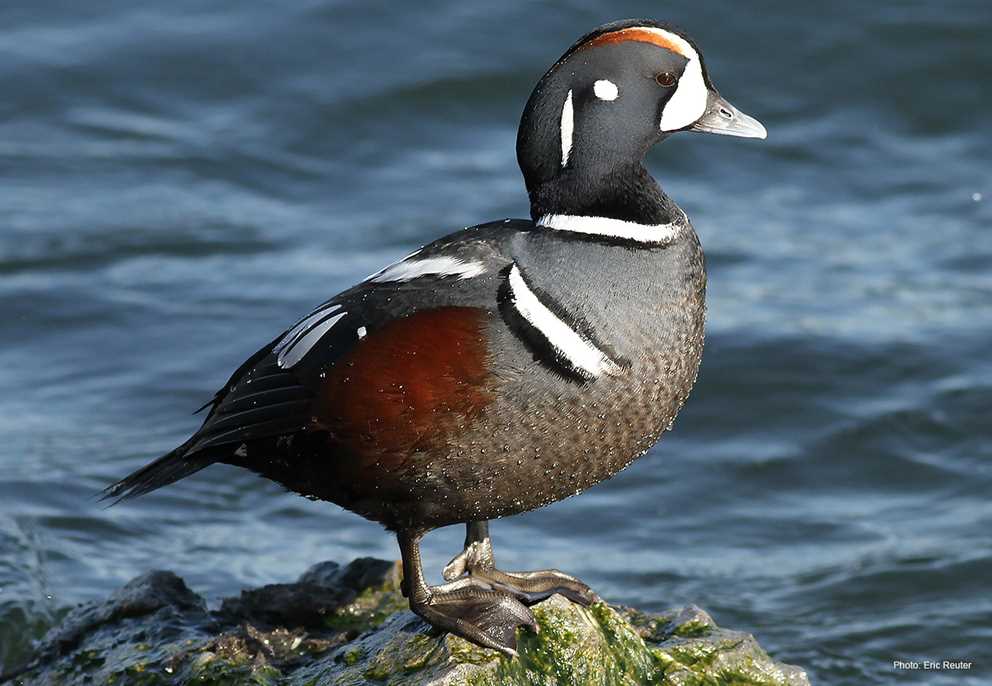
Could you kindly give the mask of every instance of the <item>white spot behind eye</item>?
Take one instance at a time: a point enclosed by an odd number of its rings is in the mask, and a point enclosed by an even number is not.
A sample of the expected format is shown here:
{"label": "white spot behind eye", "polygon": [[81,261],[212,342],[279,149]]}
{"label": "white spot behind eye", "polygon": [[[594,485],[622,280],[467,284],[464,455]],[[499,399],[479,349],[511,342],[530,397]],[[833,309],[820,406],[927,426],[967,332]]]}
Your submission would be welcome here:
{"label": "white spot behind eye", "polygon": [[561,166],[566,166],[572,146],[572,141],[574,126],[574,116],[572,102],[572,92],[570,89],[563,106],[560,125],[561,149],[562,153],[561,158]]}
{"label": "white spot behind eye", "polygon": [[618,88],[613,82],[604,79],[602,80],[597,80],[594,84],[594,93],[599,100],[610,101],[615,100],[618,96]]}

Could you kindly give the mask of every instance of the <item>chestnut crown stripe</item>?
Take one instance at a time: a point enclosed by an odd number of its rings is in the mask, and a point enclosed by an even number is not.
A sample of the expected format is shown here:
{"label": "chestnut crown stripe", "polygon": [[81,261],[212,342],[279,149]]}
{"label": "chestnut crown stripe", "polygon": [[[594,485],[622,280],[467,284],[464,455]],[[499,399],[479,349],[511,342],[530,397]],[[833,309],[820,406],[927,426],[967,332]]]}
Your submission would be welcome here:
{"label": "chestnut crown stripe", "polygon": [[655,27],[631,27],[605,33],[595,37],[583,44],[579,49],[629,41],[634,41],[650,43],[665,48],[683,56],[687,59],[692,59],[696,57],[696,53],[686,40],[671,32]]}

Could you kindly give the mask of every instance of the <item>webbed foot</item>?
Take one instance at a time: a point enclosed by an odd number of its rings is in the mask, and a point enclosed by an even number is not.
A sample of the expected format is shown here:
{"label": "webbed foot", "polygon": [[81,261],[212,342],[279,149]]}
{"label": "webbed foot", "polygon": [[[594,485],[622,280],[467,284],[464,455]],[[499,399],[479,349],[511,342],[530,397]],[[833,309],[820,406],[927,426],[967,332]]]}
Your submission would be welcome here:
{"label": "webbed foot", "polygon": [[587,606],[601,599],[588,585],[574,577],[554,569],[528,572],[505,572],[496,568],[492,544],[489,535],[487,522],[470,522],[467,526],[465,546],[462,552],[450,561],[443,571],[444,578],[450,582],[467,574],[466,578],[486,581],[495,589],[510,593],[522,603],[531,606],[557,593],[580,605]]}
{"label": "webbed foot", "polygon": [[481,646],[498,650],[509,657],[516,656],[516,631],[519,626],[536,632],[539,628],[531,611],[510,594],[496,589],[482,581],[466,578],[439,586],[428,587],[426,597],[415,597],[411,599],[410,608],[433,626],[453,633]]}
{"label": "webbed foot", "polygon": [[403,593],[409,598],[411,610],[436,628],[451,632],[483,647],[495,649],[510,657],[516,656],[516,629],[524,627],[536,632],[538,628],[534,615],[515,595],[487,581],[471,577],[464,577],[439,586],[428,586],[424,580],[419,545],[422,531],[401,531],[398,535],[403,561]]}

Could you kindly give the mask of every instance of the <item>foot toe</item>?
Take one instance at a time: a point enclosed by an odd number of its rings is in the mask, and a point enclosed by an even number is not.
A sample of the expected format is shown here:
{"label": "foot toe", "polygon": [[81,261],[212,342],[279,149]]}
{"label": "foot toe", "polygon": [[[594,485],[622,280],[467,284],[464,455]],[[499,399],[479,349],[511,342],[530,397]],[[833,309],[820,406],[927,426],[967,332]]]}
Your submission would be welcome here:
{"label": "foot toe", "polygon": [[531,572],[505,572],[494,570],[472,570],[472,575],[490,582],[497,588],[512,594],[522,602],[528,605],[532,605],[555,594],[560,594],[579,605],[588,606],[602,599],[587,585],[576,578],[556,570],[547,570]]}
{"label": "foot toe", "polygon": [[514,597],[494,589],[489,585],[468,578],[454,583],[434,588],[428,600],[421,604],[410,604],[413,610],[433,625],[451,632],[484,647],[496,649],[511,657],[516,655],[516,631],[518,627],[524,627],[537,632],[537,624],[532,612]]}
{"label": "foot toe", "polygon": [[453,581],[464,575],[467,570],[465,554],[461,553],[453,558],[442,570],[442,576],[447,581]]}
{"label": "foot toe", "polygon": [[469,571],[476,569],[488,569],[494,566],[492,546],[491,541],[487,538],[481,541],[476,541],[469,544],[444,567],[442,574],[446,581],[454,581]]}
{"label": "foot toe", "polygon": [[[527,607],[510,595],[495,592],[494,597],[477,599],[470,602],[447,606],[445,613],[487,635],[499,648],[506,648],[515,652],[516,648],[516,629],[520,627],[536,630],[536,619]],[[465,636],[471,640],[473,636]]]}

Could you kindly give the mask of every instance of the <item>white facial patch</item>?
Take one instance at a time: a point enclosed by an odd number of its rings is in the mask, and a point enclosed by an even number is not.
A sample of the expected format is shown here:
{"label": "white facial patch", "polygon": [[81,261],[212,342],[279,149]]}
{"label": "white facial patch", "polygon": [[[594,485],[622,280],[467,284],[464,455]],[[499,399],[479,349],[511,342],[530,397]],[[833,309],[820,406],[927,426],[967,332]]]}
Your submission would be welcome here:
{"label": "white facial patch", "polygon": [[611,374],[619,373],[620,367],[598,348],[563,321],[558,316],[542,303],[533,291],[526,284],[517,265],[513,263],[508,278],[512,303],[521,316],[543,336],[555,351],[577,371],[586,377],[595,378],[604,373]]}
{"label": "white facial patch", "polygon": [[618,95],[618,87],[611,81],[603,79],[604,80],[597,80],[594,84],[594,95],[601,100],[608,101],[613,101],[617,99]]}
{"label": "white facial patch", "polygon": [[696,122],[705,112],[708,95],[708,90],[703,79],[701,67],[698,59],[693,59],[686,66],[675,92],[664,108],[660,125],[661,130],[666,131],[678,130]]}
{"label": "white facial patch", "polygon": [[702,65],[698,54],[689,42],[677,34],[655,27],[638,27],[637,30],[656,34],[676,47],[688,61],[674,93],[663,110],[660,127],[664,131],[672,131],[683,128],[697,121],[705,112],[708,96],[708,91],[702,73]]}
{"label": "white facial patch", "polygon": [[425,275],[448,276],[456,276],[460,279],[466,279],[480,275],[488,271],[483,263],[475,261],[465,261],[455,257],[445,256],[434,256],[418,259],[406,259],[391,265],[369,277],[372,282],[399,282],[408,281]]}
{"label": "white facial patch", "polygon": [[562,110],[560,126],[561,152],[561,165],[563,168],[567,164],[572,147],[572,143],[574,128],[574,115],[572,101],[572,91],[569,90],[565,101]]}
{"label": "white facial patch", "polygon": [[538,226],[555,230],[627,240],[648,244],[668,244],[680,236],[685,224],[677,222],[661,224],[644,224],[611,218],[590,216],[560,215],[547,214],[541,217],[537,222]]}
{"label": "white facial patch", "polygon": [[301,360],[324,334],[328,331],[342,318],[348,313],[339,312],[341,305],[335,304],[328,306],[321,306],[294,326],[273,348],[273,352],[277,354],[277,365],[281,368],[288,368],[293,366]]}

